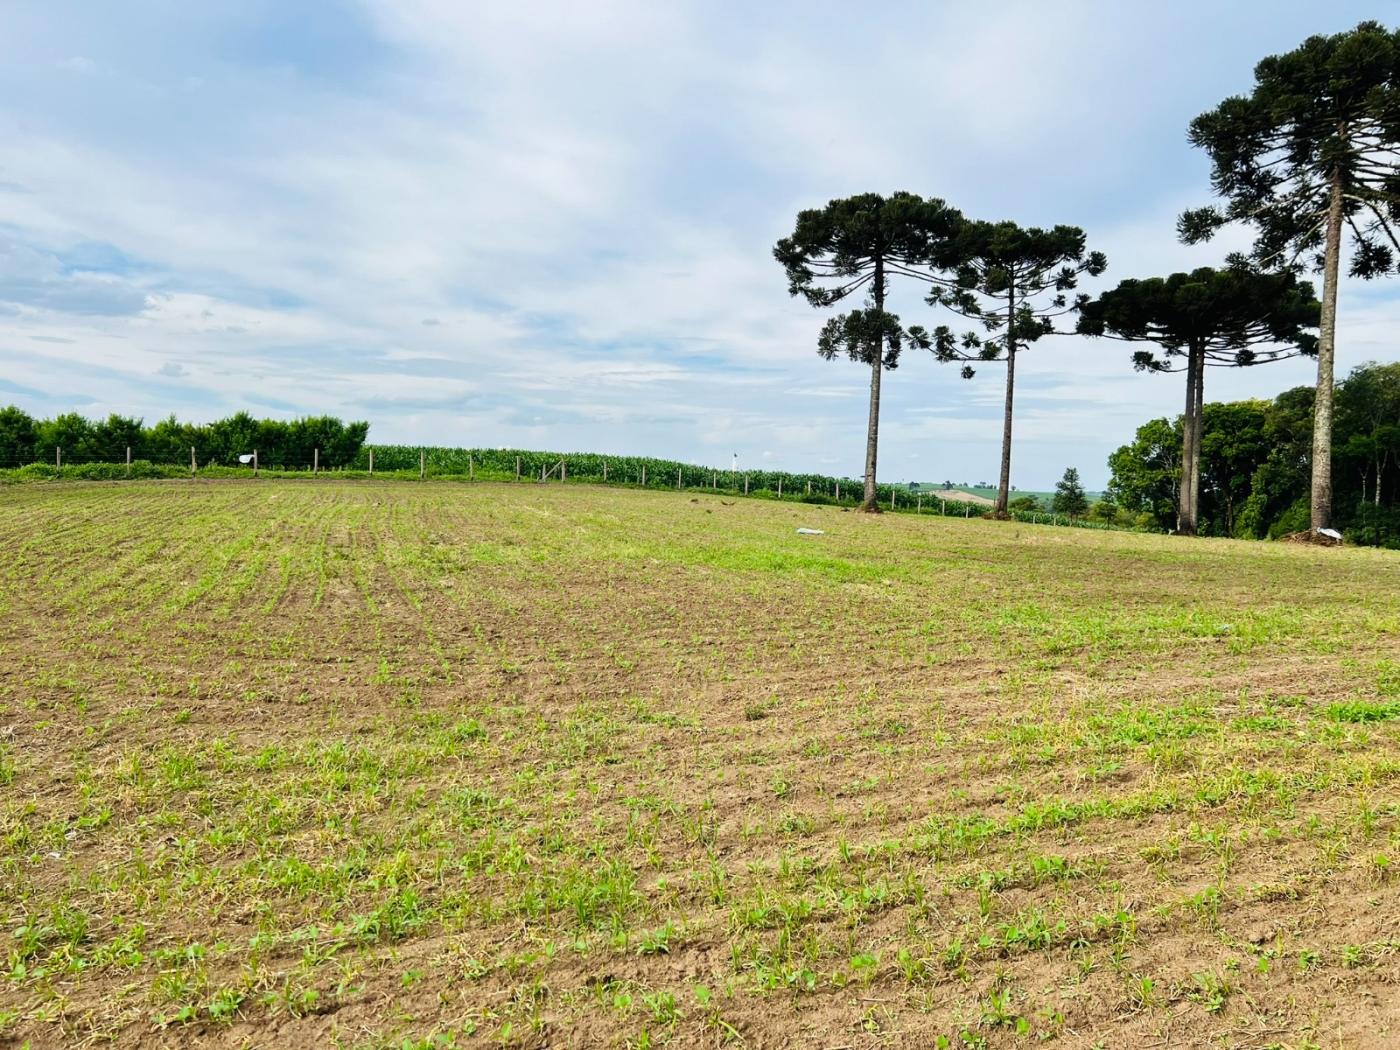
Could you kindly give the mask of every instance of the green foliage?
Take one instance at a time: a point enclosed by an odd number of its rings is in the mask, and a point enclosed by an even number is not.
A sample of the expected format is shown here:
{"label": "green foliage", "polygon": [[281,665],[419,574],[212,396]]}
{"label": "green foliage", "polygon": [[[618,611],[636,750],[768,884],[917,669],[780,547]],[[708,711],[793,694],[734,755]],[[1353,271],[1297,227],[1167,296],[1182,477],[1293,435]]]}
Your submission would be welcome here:
{"label": "green foliage", "polygon": [[1267,461],[1271,448],[1267,432],[1267,419],[1271,404],[1266,401],[1251,401],[1207,404],[1203,406],[1203,426],[1201,446],[1201,514],[1203,522],[1210,522],[1215,535],[1236,536],[1239,516],[1249,497],[1253,476]]}
{"label": "green foliage", "polygon": [[1320,308],[1310,283],[1298,281],[1293,273],[1264,273],[1239,264],[1223,269],[1205,267],[1160,278],[1126,280],[1082,307],[1076,327],[1081,334],[1112,337],[1133,343],[1153,343],[1162,349],[1162,357],[1147,349],[1133,352],[1133,366],[1142,371],[1176,371],[1185,366],[1173,360],[1186,357],[1192,345],[1199,347],[1206,362],[1218,365],[1248,366],[1316,352],[1317,337],[1306,329],[1317,327]]}
{"label": "green foliage", "polygon": [[1347,540],[1358,544],[1396,549],[1400,549],[1400,509],[1392,506],[1377,506],[1363,502],[1357,508],[1346,532]]}
{"label": "green foliage", "polygon": [[1077,469],[1071,467],[1066,469],[1061,479],[1057,484],[1055,494],[1052,501],[1052,507],[1055,512],[1065,514],[1073,518],[1083,516],[1088,509],[1089,505]]}
{"label": "green foliage", "polygon": [[1343,234],[1351,238],[1351,274],[1368,279],[1394,268],[1393,230],[1398,202],[1396,148],[1400,143],[1400,35],[1373,21],[1336,35],[1310,37],[1296,50],[1259,61],[1251,94],[1228,98],[1215,109],[1194,119],[1189,130],[1190,141],[1211,155],[1213,187],[1226,203],[1186,212],[1181,218],[1178,231],[1189,244],[1206,239],[1227,223],[1242,222],[1255,228],[1254,257],[1266,266],[1291,266],[1301,261],[1320,269],[1324,225],[1334,186],[1342,193]]}
{"label": "green foliage", "polygon": [[958,337],[946,326],[937,327],[929,347],[940,361],[964,361],[964,376],[970,378],[974,372],[969,363],[1004,359],[1053,332],[1055,318],[1089,301],[1082,293],[1071,303],[1068,296],[1082,275],[1098,276],[1108,265],[1103,253],[1087,251],[1083,229],[1062,224],[1049,229],[1026,227],[1005,221],[965,223],[954,245],[956,269],[950,278],[937,278],[927,300],[930,305],[941,305],[976,323],[982,332],[970,331]]}
{"label": "green foliage", "polygon": [[1109,456],[1108,463],[1112,474],[1105,494],[1117,505],[1132,513],[1148,515],[1156,528],[1165,531],[1173,528],[1176,520],[1181,464],[1181,428],[1164,419],[1154,419],[1139,427],[1132,443],[1121,447]]}
{"label": "green foliage", "polygon": [[35,459],[35,423],[32,417],[15,406],[8,406],[0,410],[0,467],[31,462]]}
{"label": "green foliage", "polygon": [[0,468],[16,468],[31,464],[57,465],[61,450],[61,465],[125,464],[128,448],[134,460],[167,465],[188,465],[193,447],[198,464],[237,465],[239,456],[258,451],[260,467],[306,469],[318,456],[321,467],[345,467],[355,460],[368,434],[368,422],[345,423],[333,416],[309,417],[290,421],[259,420],[244,412],[204,425],[181,423],[173,415],[147,428],[141,420],[112,414],[105,420],[93,422],[74,412],[38,421],[13,405],[0,411]]}
{"label": "green foliage", "polygon": [[[1274,538],[1309,529],[1311,518],[1308,496],[1313,397],[1311,388],[1294,388],[1271,400],[1204,404],[1203,416],[1200,530],[1203,534],[1247,538]],[[1337,472],[1335,491],[1340,525],[1348,541],[1366,545],[1400,547],[1400,364],[1361,365],[1336,387],[1337,410],[1334,433],[1337,464],[1351,468]],[[1152,420],[1138,429],[1134,441],[1111,454],[1108,498],[1129,512],[1150,514],[1156,528],[1170,529],[1175,518],[1182,421]]]}

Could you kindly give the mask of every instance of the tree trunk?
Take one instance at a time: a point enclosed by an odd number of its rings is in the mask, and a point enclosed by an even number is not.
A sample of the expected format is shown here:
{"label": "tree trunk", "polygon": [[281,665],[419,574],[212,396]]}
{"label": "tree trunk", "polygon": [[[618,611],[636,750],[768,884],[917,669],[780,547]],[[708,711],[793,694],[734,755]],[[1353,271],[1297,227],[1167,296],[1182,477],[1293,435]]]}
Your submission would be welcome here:
{"label": "tree trunk", "polygon": [[1200,455],[1199,436],[1196,424],[1199,412],[1200,387],[1203,382],[1203,369],[1198,367],[1198,359],[1203,363],[1203,354],[1194,342],[1189,346],[1186,373],[1187,377],[1183,423],[1182,461],[1178,502],[1178,535],[1195,536],[1197,529],[1197,513],[1199,490],[1199,461]]}
{"label": "tree trunk", "polygon": [[1204,344],[1202,344],[1198,356],[1195,389],[1194,424],[1194,442],[1196,451],[1192,465],[1192,476],[1193,496],[1192,501],[1193,521],[1199,531],[1199,516],[1204,417],[1203,404],[1204,381],[1206,360]]}
{"label": "tree trunk", "polygon": [[1323,288],[1319,334],[1312,454],[1311,503],[1311,525],[1314,530],[1332,526],[1332,447],[1333,379],[1335,350],[1337,289],[1343,216],[1343,189],[1340,167],[1332,173],[1325,245]]}
{"label": "tree trunk", "polygon": [[1015,302],[1014,276],[1008,286],[1007,347],[1007,371],[1005,395],[1002,448],[999,483],[994,514],[999,519],[1009,518],[1009,495],[1016,346],[1014,338]]}
{"label": "tree trunk", "polygon": [[[876,481],[880,396],[884,350],[883,333],[881,329],[872,352],[866,459],[862,511],[879,514],[880,510],[876,496]],[[878,322],[883,320],[884,288],[884,269],[882,256],[876,254],[873,286],[873,299]]]}

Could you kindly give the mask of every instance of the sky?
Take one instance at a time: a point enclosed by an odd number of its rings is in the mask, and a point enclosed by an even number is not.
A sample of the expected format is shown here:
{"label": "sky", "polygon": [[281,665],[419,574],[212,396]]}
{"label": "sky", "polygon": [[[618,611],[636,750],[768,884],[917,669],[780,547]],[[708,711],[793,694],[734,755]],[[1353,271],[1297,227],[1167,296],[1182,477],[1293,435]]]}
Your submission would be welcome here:
{"label": "sky", "polygon": [[[125,0],[8,0],[0,49],[0,399],[42,416],[68,411],[204,421],[241,409],[277,418],[326,413],[370,421],[373,442],[594,451],[857,476],[862,474],[869,371],[814,352],[824,312],[791,298],[771,249],[802,209],[855,193],[903,190],[944,199],[971,217],[1081,226],[1110,269],[1084,290],[1221,261],[1247,234],[1186,248],[1175,241],[1175,216],[1210,199],[1208,160],[1185,141],[1191,118],[1249,87],[1256,60],[1385,12],[1349,2],[838,3],[474,0]],[[1180,412],[1182,377],[1134,373],[1124,344],[1057,336],[1019,356],[1013,485],[1044,490],[1072,465],[1094,489],[1107,481],[1106,456],[1148,418]],[[883,385],[880,480],[994,481],[999,459],[1003,371],[988,365],[970,382],[926,355],[908,354]],[[1400,280],[1342,286],[1337,375],[1367,360],[1394,360],[1400,339]],[[1312,380],[1315,366],[1300,361],[1209,374],[1208,400],[1263,397]],[[906,323],[947,323],[915,293],[896,291],[893,305]]]}

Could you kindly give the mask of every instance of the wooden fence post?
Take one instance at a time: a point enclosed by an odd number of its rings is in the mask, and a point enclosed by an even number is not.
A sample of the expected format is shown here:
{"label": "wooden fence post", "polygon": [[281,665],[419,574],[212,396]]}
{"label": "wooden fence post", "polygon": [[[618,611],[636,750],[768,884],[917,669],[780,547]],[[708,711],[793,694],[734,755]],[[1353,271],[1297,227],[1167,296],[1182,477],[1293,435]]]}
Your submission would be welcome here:
{"label": "wooden fence post", "polygon": [[[256,477],[259,472],[259,463],[258,450],[254,448],[253,457],[253,472]],[[370,454],[371,472],[372,473],[373,454],[371,450]]]}
{"label": "wooden fence post", "polygon": [[606,484],[608,480],[608,461],[605,459],[602,464],[603,468],[603,482]]}
{"label": "wooden fence post", "polygon": [[749,492],[749,476],[746,472],[744,475],[744,495],[747,496]]}
{"label": "wooden fence post", "polygon": [[132,453],[131,446],[126,446],[126,476],[129,477],[131,471]]}
{"label": "wooden fence post", "polygon": [[678,467],[677,472],[677,482],[676,486],[678,491],[682,489],[681,472],[682,468]]}
{"label": "wooden fence post", "polygon": [[515,477],[518,482],[521,476],[521,462],[520,457],[518,454],[515,458]]}
{"label": "wooden fence post", "polygon": [[897,494],[896,490],[892,489],[891,496],[891,509],[892,511],[896,510],[897,506]]}
{"label": "wooden fence post", "polygon": [[319,448],[317,447],[313,449],[313,474],[319,473]]}
{"label": "wooden fence post", "polygon": [[425,479],[425,450],[420,448],[420,480]]}
{"label": "wooden fence post", "polygon": [[61,457],[61,446],[56,446],[55,453],[55,458],[56,468],[61,468],[62,464]]}
{"label": "wooden fence post", "polygon": [[644,463],[641,468],[641,486],[644,487],[646,486],[646,467]]}
{"label": "wooden fence post", "polygon": [[838,503],[840,502],[840,484],[838,480],[835,484],[835,498]]}
{"label": "wooden fence post", "polygon": [[806,495],[811,496],[811,482],[809,478],[806,483]]}
{"label": "wooden fence post", "polygon": [[782,499],[782,478],[779,476],[777,490],[777,495],[778,499]]}
{"label": "wooden fence post", "polygon": [[[369,469],[368,471],[371,477],[374,471],[374,454],[372,449],[369,449],[368,455]],[[255,461],[256,459],[256,450],[255,452]]]}
{"label": "wooden fence post", "polygon": [[191,448],[191,475],[194,476],[197,470],[196,452],[194,445]]}
{"label": "wooden fence post", "polygon": [[469,474],[469,480],[474,480],[474,458],[470,453],[468,458]]}
{"label": "wooden fence post", "polygon": [[566,460],[561,458],[560,464],[561,476],[561,482],[567,481],[567,464]]}

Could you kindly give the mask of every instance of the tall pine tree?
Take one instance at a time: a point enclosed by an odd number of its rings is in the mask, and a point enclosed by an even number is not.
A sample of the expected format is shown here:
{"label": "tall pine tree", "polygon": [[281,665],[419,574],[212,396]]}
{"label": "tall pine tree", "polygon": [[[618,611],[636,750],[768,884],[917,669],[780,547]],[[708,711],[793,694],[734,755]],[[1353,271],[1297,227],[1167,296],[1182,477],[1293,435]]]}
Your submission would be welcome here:
{"label": "tall pine tree", "polygon": [[778,241],[773,253],[788,275],[790,295],[802,295],[813,307],[828,308],[859,292],[864,294],[864,306],[828,320],[819,336],[818,354],[829,361],[840,354],[871,369],[862,510],[877,512],[876,477],[882,371],[895,369],[906,341],[923,339],[921,330],[905,330],[897,316],[884,309],[890,283],[895,275],[927,281],[929,272],[949,265],[953,237],[963,224],[961,214],[938,199],[924,199],[903,191],[887,197],[872,193],[830,202],[826,207],[799,212],[793,234]]}
{"label": "tall pine tree", "polygon": [[1323,278],[1312,452],[1311,520],[1314,530],[1332,525],[1332,426],[1338,280],[1342,255],[1348,246],[1351,276],[1372,278],[1395,271],[1400,223],[1400,31],[1392,32],[1376,22],[1363,22],[1350,32],[1309,38],[1297,50],[1264,59],[1255,67],[1252,93],[1229,98],[1191,123],[1189,138],[1212,157],[1212,186],[1225,205],[1188,211],[1179,220],[1179,234],[1188,244],[1207,239],[1227,223],[1242,222],[1256,231],[1254,256],[1261,265],[1320,269]]}
{"label": "tall pine tree", "polygon": [[1008,515],[1017,354],[1054,330],[1055,320],[1084,301],[1081,295],[1071,304],[1068,294],[1076,288],[1081,274],[1098,275],[1107,267],[1103,253],[1086,251],[1084,231],[1064,224],[1051,229],[1025,228],[1011,222],[972,222],[965,225],[952,252],[958,264],[952,277],[934,274],[934,286],[926,300],[979,323],[983,333],[969,332],[957,337],[947,326],[939,326],[931,341],[924,341],[941,361],[964,361],[963,376],[972,376],[971,361],[1002,361],[1006,367],[1002,444],[999,482],[994,513],[1000,518]]}

